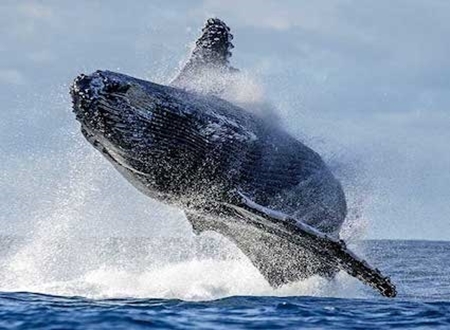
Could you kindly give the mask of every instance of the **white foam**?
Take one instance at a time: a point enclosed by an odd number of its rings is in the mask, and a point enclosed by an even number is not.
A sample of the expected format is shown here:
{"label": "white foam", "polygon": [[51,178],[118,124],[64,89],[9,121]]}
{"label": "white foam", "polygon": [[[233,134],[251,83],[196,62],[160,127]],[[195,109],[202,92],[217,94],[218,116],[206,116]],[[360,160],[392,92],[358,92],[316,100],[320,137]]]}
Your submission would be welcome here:
{"label": "white foam", "polygon": [[[34,272],[35,277],[23,282],[23,277],[12,286],[1,289],[11,291],[27,291],[66,296],[83,296],[96,299],[105,298],[156,298],[192,300],[207,300],[239,295],[278,296],[306,295],[311,296],[353,296],[357,294],[348,276],[340,273],[336,280],[331,282],[319,277],[313,277],[307,280],[288,285],[278,289],[272,289],[259,273],[246,258],[240,258],[236,260],[219,260],[211,258],[199,260],[195,259],[163,264],[149,264],[144,271],[133,271],[126,267],[99,264],[91,270],[87,271],[72,279],[60,280],[56,278],[44,280],[42,274],[37,268],[31,267]],[[52,266],[64,268],[64,260],[59,260]]]}

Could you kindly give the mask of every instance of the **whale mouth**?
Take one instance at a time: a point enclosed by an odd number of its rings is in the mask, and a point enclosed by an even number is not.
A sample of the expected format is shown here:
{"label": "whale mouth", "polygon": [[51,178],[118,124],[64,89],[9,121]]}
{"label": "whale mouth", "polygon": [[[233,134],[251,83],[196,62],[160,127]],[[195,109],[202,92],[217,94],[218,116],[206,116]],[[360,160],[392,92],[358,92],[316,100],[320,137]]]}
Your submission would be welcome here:
{"label": "whale mouth", "polygon": [[[86,127],[82,127],[81,132],[87,141],[96,149],[103,154],[104,157],[117,166],[127,169],[129,171],[142,176],[148,176],[148,174],[138,170],[132,166],[129,165],[126,158],[115,152],[111,149],[108,149],[107,145],[110,144],[105,141],[100,141],[96,135],[89,131]],[[137,159],[132,160],[135,162],[140,161]]]}

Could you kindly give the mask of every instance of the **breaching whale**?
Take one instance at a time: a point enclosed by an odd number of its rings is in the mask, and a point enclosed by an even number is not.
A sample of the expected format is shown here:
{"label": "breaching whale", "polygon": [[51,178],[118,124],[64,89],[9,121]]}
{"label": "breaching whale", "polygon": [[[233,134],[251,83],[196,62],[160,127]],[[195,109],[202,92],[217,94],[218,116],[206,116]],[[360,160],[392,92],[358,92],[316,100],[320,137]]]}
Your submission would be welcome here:
{"label": "breaching whale", "polygon": [[396,289],[389,278],[350,251],[339,237],[339,232],[347,212],[345,196],[341,185],[318,154],[266,119],[221,98],[221,94],[240,72],[229,64],[232,36],[226,24],[218,19],[209,19],[203,29],[190,58],[177,77],[167,86],[108,71],[97,71],[89,75],[82,74],[76,78],[71,87],[74,114],[81,125],[81,132],[88,141],[107,158],[118,171],[141,192],[154,199],[183,209],[195,232],[214,231],[226,237],[237,245],[273,287],[304,279],[316,274],[331,278],[341,269],[376,289],[384,296],[391,297],[396,296]]}

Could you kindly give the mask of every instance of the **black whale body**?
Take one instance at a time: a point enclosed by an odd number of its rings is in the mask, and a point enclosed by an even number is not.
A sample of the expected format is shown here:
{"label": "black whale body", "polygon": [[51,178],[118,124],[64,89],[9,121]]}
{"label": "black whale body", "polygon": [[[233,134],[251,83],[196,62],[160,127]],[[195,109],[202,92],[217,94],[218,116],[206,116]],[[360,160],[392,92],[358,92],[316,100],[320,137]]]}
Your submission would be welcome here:
{"label": "black whale body", "polygon": [[197,234],[206,230],[215,231],[229,238],[244,252],[270,283],[274,287],[317,274],[330,277],[342,269],[379,290],[384,296],[395,296],[395,287],[381,273],[347,250],[344,243],[338,240],[340,229],[346,215],[346,202],[341,186],[318,154],[276,126],[248,111],[218,97],[216,89],[213,93],[199,92],[188,86],[193,82],[199,83],[205,67],[216,75],[234,74],[235,70],[227,66],[231,37],[225,24],[219,20],[209,20],[192,58],[171,86],[165,86],[110,71],[98,71],[90,75],[79,75],[71,88],[74,112],[81,124],[83,134],[132,184],[145,194],[162,202],[176,205],[183,209]]}

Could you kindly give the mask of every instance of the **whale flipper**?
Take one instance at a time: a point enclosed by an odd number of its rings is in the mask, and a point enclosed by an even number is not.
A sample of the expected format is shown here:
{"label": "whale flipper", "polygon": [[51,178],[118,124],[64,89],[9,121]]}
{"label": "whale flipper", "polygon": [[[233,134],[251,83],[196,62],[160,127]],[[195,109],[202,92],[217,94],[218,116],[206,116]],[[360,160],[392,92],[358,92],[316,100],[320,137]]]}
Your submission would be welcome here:
{"label": "whale flipper", "polygon": [[[300,263],[309,260],[304,266],[306,270],[296,269],[297,273],[306,272],[306,276],[296,275],[294,269],[288,269],[293,273],[284,280],[276,280],[282,284],[290,282],[295,278],[299,279],[308,277],[310,272],[308,268],[313,267],[313,272],[322,275],[332,275],[338,270],[343,270],[347,273],[379,291],[383,296],[390,297],[396,296],[396,289],[388,277],[384,277],[378,269],[372,267],[363,259],[357,256],[347,248],[344,241],[336,239],[318,231],[312,227],[278,211],[271,210],[252,201],[240,193],[241,201],[235,204],[226,204],[229,210],[248,224],[272,236],[272,240],[282,247],[284,254],[284,260],[279,260],[278,265],[286,268],[286,263],[295,265],[295,257],[302,256]],[[277,250],[277,246],[266,246],[272,255],[273,249]],[[299,247],[303,253],[298,253]],[[276,269],[270,271],[275,274]],[[240,247],[245,253],[245,248]],[[267,260],[264,264],[267,268]]]}
{"label": "whale flipper", "polygon": [[209,18],[202,30],[202,34],[198,40],[190,58],[170,85],[181,88],[203,92],[218,94],[225,88],[224,84],[229,75],[239,71],[229,65],[229,59],[231,56],[231,49],[234,47],[231,41],[233,37],[228,26],[224,22],[217,18]]}

